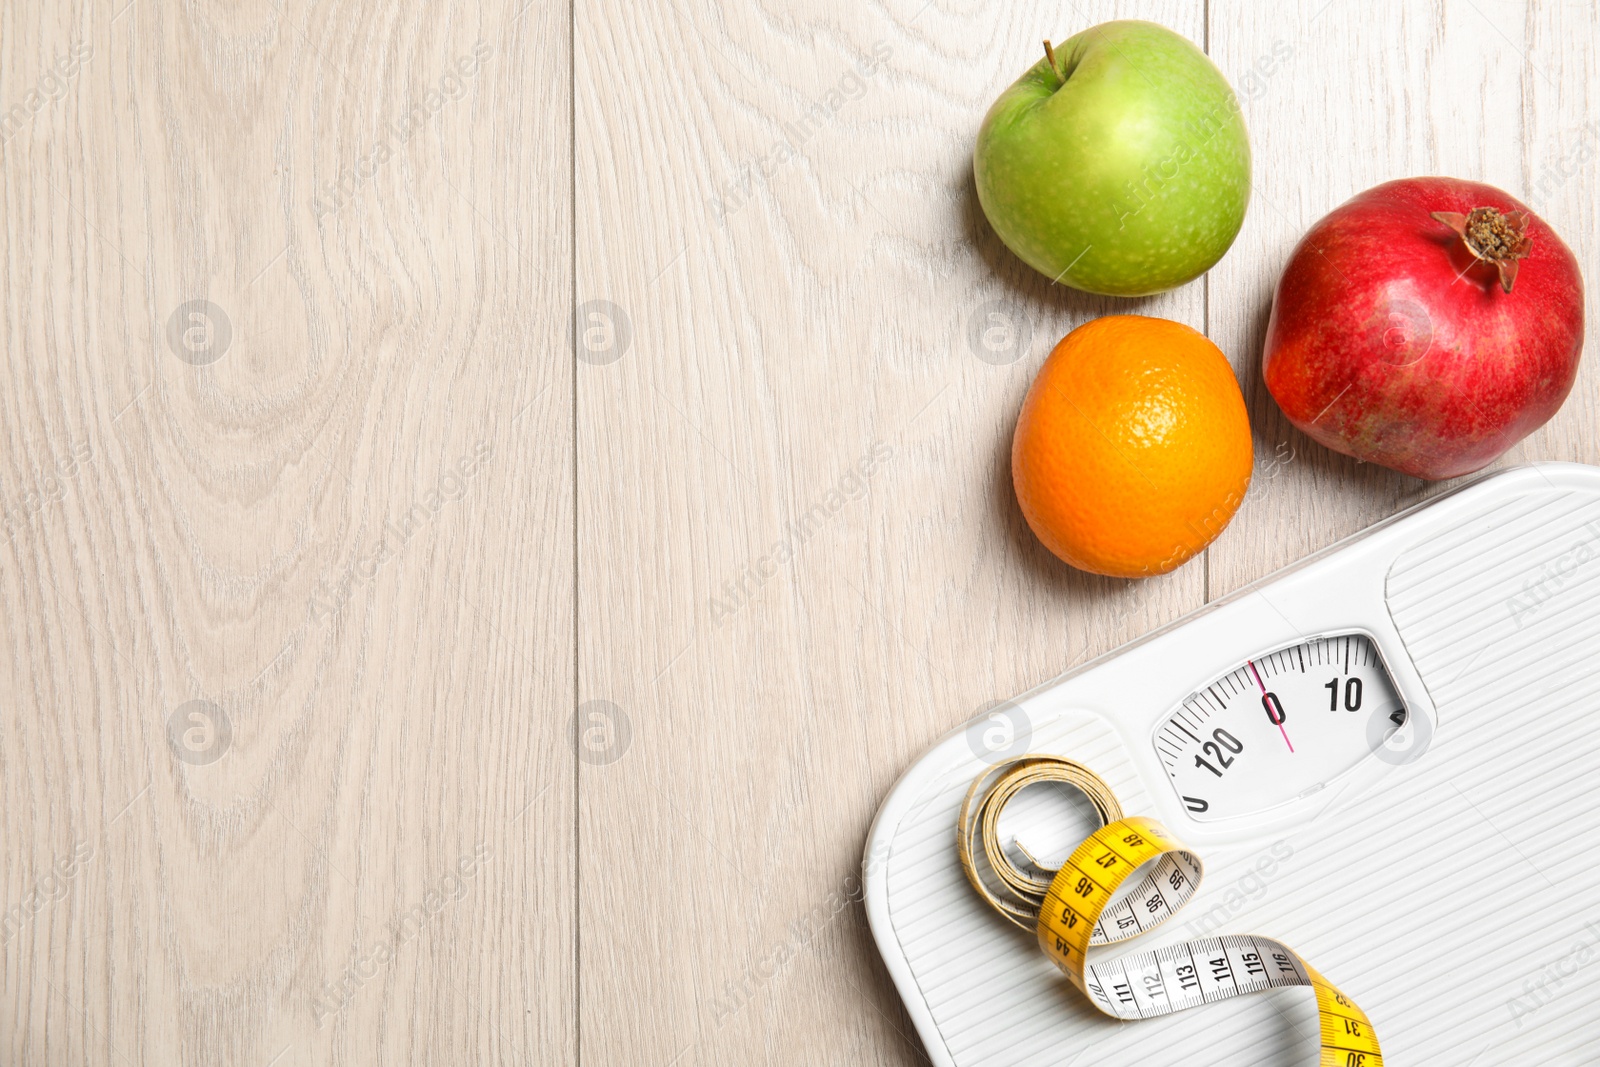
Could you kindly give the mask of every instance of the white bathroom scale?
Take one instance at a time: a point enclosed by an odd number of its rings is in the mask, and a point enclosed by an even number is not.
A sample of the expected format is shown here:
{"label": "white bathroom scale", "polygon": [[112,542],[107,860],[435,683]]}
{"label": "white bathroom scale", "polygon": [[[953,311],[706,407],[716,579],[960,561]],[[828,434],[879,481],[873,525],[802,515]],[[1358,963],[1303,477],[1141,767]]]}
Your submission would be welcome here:
{"label": "white bathroom scale", "polygon": [[[1500,472],[1418,506],[1033,690],[941,740],[906,772],[884,801],[869,835],[864,867],[865,903],[876,943],[934,1064],[1183,1067],[1317,1064],[1318,1013],[1309,989],[1274,990],[1129,1023],[1102,1014],[1044,957],[1034,936],[1006,922],[970,886],[957,856],[957,812],[972,781],[998,762],[1030,752],[1061,756],[1085,765],[1109,783],[1127,814],[1157,818],[1204,862],[1204,879],[1185,909],[1146,936],[1107,951],[1111,956],[1226,934],[1258,934],[1288,943],[1367,1012],[1389,1065],[1592,1067],[1600,1062],[1600,467],[1544,463]],[[1007,846],[1053,867],[1097,826],[1085,800],[1065,786],[1033,786],[1004,809],[999,838]]]}

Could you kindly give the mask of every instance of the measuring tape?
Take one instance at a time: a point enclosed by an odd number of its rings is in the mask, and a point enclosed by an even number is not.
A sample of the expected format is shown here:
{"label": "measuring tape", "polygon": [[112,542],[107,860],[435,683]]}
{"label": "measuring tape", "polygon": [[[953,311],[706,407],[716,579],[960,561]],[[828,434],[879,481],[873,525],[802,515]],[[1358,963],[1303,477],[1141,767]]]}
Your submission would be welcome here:
{"label": "measuring tape", "polygon": [[[1246,934],[1207,938],[1091,964],[1087,950],[1136,938],[1166,921],[1190,902],[1203,878],[1201,861],[1155,819],[1125,816],[1107,784],[1085,766],[1057,757],[1030,755],[992,768],[974,782],[960,809],[958,846],[964,871],[978,892],[1013,924],[1035,931],[1042,950],[1102,1012],[1120,1020],[1146,1019],[1250,993],[1288,986],[1311,986],[1316,996],[1321,1032],[1320,1067],[1383,1067],[1380,1046],[1365,1013],[1288,946],[1273,939]],[[1029,865],[1048,876],[1041,878],[1018,868],[999,844],[999,817],[1006,804],[1027,786],[1049,782],[1071,785],[1087,796],[1103,824],[1057,869],[1048,868],[1029,855]],[[975,842],[1003,888],[999,894],[981,876],[975,857]],[[1149,871],[1126,892],[1118,891],[1146,867]]]}

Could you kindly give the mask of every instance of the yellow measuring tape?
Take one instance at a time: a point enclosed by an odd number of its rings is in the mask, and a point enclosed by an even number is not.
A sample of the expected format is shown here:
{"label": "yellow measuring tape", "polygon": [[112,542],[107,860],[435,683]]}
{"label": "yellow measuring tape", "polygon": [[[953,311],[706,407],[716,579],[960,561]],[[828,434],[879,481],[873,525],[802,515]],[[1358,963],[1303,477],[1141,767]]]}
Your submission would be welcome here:
{"label": "yellow measuring tape", "polygon": [[[1366,1014],[1291,949],[1273,938],[1227,934],[1090,964],[1089,949],[1133,939],[1166,921],[1192,899],[1202,878],[1202,862],[1155,819],[1125,816],[1107,784],[1085,766],[1057,757],[1030,755],[992,768],[974,782],[960,810],[958,846],[964,871],[979,893],[1013,923],[1035,931],[1043,951],[1103,1013],[1122,1020],[1146,1019],[1249,993],[1289,986],[1311,986],[1316,996],[1321,1032],[1320,1067],[1382,1067],[1382,1053]],[[1087,795],[1103,824],[1055,871],[1028,857],[1029,864],[1045,878],[1017,868],[999,842],[999,817],[1006,804],[1025,787],[1048,782],[1070,785]],[[981,876],[975,857],[981,852],[1001,886],[998,893]],[[1141,871],[1147,871],[1127,892],[1118,891]]]}

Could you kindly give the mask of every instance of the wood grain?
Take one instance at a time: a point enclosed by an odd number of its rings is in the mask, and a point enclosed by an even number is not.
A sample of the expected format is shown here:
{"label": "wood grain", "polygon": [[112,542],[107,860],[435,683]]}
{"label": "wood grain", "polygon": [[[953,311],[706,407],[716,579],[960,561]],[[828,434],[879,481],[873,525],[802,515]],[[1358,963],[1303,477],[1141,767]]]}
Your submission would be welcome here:
{"label": "wood grain", "polygon": [[[992,98],[1035,58],[1043,32],[1065,37],[1078,19],[1042,27],[1026,6],[954,9],[914,2],[883,9],[814,5],[745,9],[699,1],[633,7],[626,36],[609,4],[579,6],[575,62],[579,128],[594,135],[577,143],[578,299],[615,302],[632,321],[632,348],[613,364],[578,368],[579,697],[612,701],[629,715],[634,742],[622,760],[583,770],[580,838],[583,1057],[601,1063],[914,1062],[922,1055],[850,896],[870,816],[893,780],[932,739],[1069,664],[1204,603],[1204,570],[1195,567],[1145,586],[1088,577],[1058,564],[1027,532],[1008,486],[1010,428],[1032,375],[1056,338],[1095,314],[1132,308],[1204,326],[1202,285],[1143,302],[1091,299],[1047,282],[1010,257],[981,219],[969,176],[972,138]],[[1200,5],[1091,5],[1094,20],[1142,13],[1203,39]],[[650,94],[612,77],[646,37],[657,45]],[[993,352],[968,342],[996,308],[1028,341]]]}
{"label": "wood grain", "polygon": [[[1079,0],[1049,13],[1021,3],[725,4],[710,0],[467,5],[133,4],[86,9],[9,7],[0,15],[0,339],[1,610],[0,866],[0,1063],[346,1063],[911,1064],[925,1060],[854,899],[870,817],[897,775],[934,740],[990,706],[1445,487],[1424,485],[1323,451],[1289,428],[1259,382],[1259,351],[1273,284],[1300,232],[1351,194],[1390,177],[1438,172],[1490,181],[1528,199],[1594,267],[1598,14],[1581,2]],[[1141,302],[1090,298],[1042,280],[1000,246],[975,204],[969,153],[982,114],[1050,38],[1119,16],[1161,21],[1205,46],[1240,94],[1255,153],[1253,205],[1235,249],[1202,281]],[[1075,325],[1116,310],[1163,315],[1207,330],[1235,363],[1257,435],[1257,481],[1237,520],[1201,560],[1144,584],[1093,578],[1061,565],[1033,540],[1011,496],[1007,447],[1021,398],[1051,345]],[[1599,459],[1600,382],[1591,357],[1561,414],[1502,460]]]}
{"label": "wood grain", "polygon": [[[1594,127],[1595,13],[1590,5],[1452,0],[1444,4],[1370,4],[1333,0],[1325,5],[1241,5],[1226,18],[1213,17],[1211,56],[1235,82],[1250,129],[1255,160],[1252,208],[1233,251],[1211,272],[1212,336],[1233,361],[1246,395],[1257,440],[1258,480],[1231,528],[1207,551],[1212,595],[1224,594],[1461,481],[1429,484],[1318,447],[1287,423],[1260,379],[1261,353],[1274,285],[1299,236],[1332,208],[1379,182],[1416,175],[1444,175],[1488,182],[1524,199],[1562,234],[1586,270],[1596,264],[1595,160],[1600,158],[1600,128]],[[1600,381],[1592,357],[1585,360],[1571,398],[1550,423],[1498,459],[1491,470],[1544,458],[1595,462],[1600,453],[1593,436]],[[1552,160],[1566,163],[1571,176],[1538,184]],[[1597,307],[1591,285],[1586,311],[1591,324]],[[1575,162],[1588,135],[1588,163]]]}
{"label": "wood grain", "polygon": [[[5,827],[4,904],[16,912],[4,946],[0,1060],[13,1064],[451,1062],[553,1062],[574,1056],[571,454],[569,13],[559,9],[274,5],[182,6],[141,3],[90,8],[7,8],[0,100],[21,103],[59,57],[89,53],[4,144],[4,373],[0,465],[6,509],[0,818]],[[210,305],[169,334],[169,318],[193,299]]]}

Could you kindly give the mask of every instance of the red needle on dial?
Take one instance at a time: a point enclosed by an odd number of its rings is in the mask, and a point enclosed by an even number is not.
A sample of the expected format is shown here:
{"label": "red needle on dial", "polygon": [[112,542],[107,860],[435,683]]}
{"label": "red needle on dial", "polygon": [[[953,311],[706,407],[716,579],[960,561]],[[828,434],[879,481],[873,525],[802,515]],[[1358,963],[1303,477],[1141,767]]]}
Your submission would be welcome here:
{"label": "red needle on dial", "polygon": [[[1291,753],[1295,752],[1294,747],[1288,737],[1282,721],[1283,717],[1280,705],[1278,718],[1273,718],[1270,706],[1268,706],[1268,712],[1269,720],[1274,722],[1278,727]],[[1267,704],[1267,692],[1258,671],[1252,660],[1247,660],[1247,664],[1263,695],[1263,703]],[[1274,702],[1277,697],[1273,697]]]}

